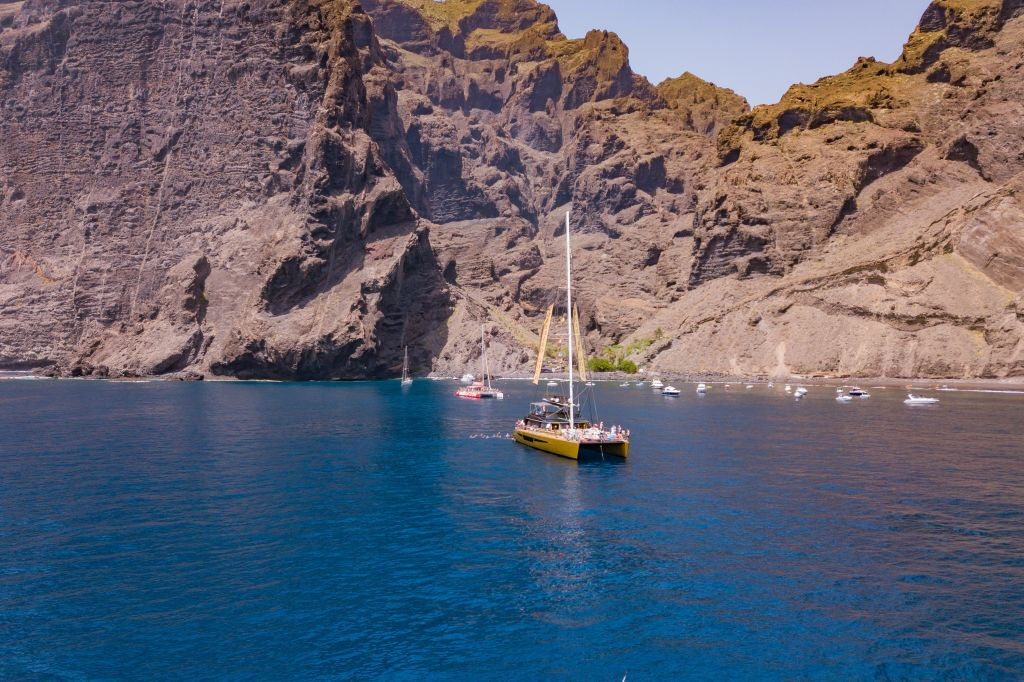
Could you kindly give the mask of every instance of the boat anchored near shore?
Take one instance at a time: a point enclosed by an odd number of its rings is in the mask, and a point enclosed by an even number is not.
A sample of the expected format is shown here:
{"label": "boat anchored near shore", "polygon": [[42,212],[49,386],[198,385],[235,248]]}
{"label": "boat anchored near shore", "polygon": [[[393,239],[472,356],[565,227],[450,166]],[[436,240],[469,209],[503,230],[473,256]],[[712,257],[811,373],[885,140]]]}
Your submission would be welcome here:
{"label": "boat anchored near shore", "polygon": [[[566,213],[566,344],[568,348],[568,396],[548,395],[541,400],[531,403],[528,414],[515,425],[514,440],[523,445],[552,454],[571,459],[597,458],[602,459],[609,455],[624,458],[628,457],[630,432],[616,426],[606,429],[602,423],[594,424],[580,417],[574,389],[574,354],[578,365],[580,380],[587,382],[586,362],[579,330],[578,312],[572,303],[572,287],[570,213]],[[554,308],[553,304],[548,309],[539,344],[533,383],[538,386],[545,356]]]}
{"label": "boat anchored near shore", "polygon": [[471,385],[460,387],[455,394],[459,398],[480,400],[493,399],[499,400],[505,398],[503,392],[492,387],[490,374],[487,360],[485,335],[483,325],[481,325],[481,359],[483,378],[481,381],[474,381]]}
{"label": "boat anchored near shore", "polygon": [[410,374],[409,367],[408,352],[408,348],[406,345],[404,353],[404,358],[401,385],[406,386],[413,384],[413,380]]}

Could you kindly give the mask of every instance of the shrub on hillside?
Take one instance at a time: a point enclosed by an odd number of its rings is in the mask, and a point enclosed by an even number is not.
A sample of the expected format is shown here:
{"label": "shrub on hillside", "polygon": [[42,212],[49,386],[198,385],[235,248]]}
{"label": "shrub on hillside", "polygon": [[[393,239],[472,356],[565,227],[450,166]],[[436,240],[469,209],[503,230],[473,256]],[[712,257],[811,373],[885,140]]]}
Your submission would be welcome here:
{"label": "shrub on hillside", "polygon": [[589,370],[593,372],[610,372],[615,370],[615,367],[611,361],[601,357],[594,357],[589,360],[588,365]]}

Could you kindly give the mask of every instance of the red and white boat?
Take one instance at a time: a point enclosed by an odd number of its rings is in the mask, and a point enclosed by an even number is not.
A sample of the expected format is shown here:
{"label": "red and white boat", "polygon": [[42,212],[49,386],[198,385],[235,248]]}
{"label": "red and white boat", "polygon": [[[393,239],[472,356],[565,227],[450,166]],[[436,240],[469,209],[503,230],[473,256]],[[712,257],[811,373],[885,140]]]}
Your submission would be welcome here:
{"label": "red and white boat", "polygon": [[483,381],[474,381],[471,385],[461,387],[456,391],[455,395],[460,398],[480,400],[489,399],[504,399],[503,392],[491,386],[486,353],[486,345],[483,325],[481,327],[481,334],[482,352],[481,359],[483,374]]}
{"label": "red and white boat", "polygon": [[503,399],[503,392],[488,385],[483,382],[477,381],[469,386],[461,387],[457,390],[455,395],[460,398],[473,399]]}

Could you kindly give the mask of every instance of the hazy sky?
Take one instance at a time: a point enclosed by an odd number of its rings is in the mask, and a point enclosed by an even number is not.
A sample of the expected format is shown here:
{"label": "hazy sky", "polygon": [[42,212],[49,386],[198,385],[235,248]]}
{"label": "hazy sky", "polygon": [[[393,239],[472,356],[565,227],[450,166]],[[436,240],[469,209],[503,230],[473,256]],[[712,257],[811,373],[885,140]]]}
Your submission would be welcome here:
{"label": "hazy sky", "polygon": [[776,103],[789,85],[798,82],[808,83],[851,67],[858,56],[872,56],[885,62],[894,60],[926,8],[929,0],[698,0],[542,0],[556,10],[563,33],[572,38],[582,37],[592,27],[617,32],[629,47],[632,68],[655,83],[688,71],[747,97],[751,104]]}

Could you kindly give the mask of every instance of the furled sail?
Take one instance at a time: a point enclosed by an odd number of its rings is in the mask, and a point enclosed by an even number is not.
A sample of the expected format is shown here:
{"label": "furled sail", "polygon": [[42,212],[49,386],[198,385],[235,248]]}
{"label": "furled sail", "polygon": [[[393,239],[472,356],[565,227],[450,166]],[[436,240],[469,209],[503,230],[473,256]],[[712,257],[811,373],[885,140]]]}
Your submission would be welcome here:
{"label": "furled sail", "polygon": [[581,381],[588,382],[587,369],[587,361],[583,346],[580,330],[579,313],[578,307],[574,305],[573,314],[573,326],[575,341],[577,365]]}
{"label": "furled sail", "polygon": [[540,377],[546,352],[551,323],[554,309],[553,305],[548,308],[541,335],[533,380],[533,384],[539,384]]}

